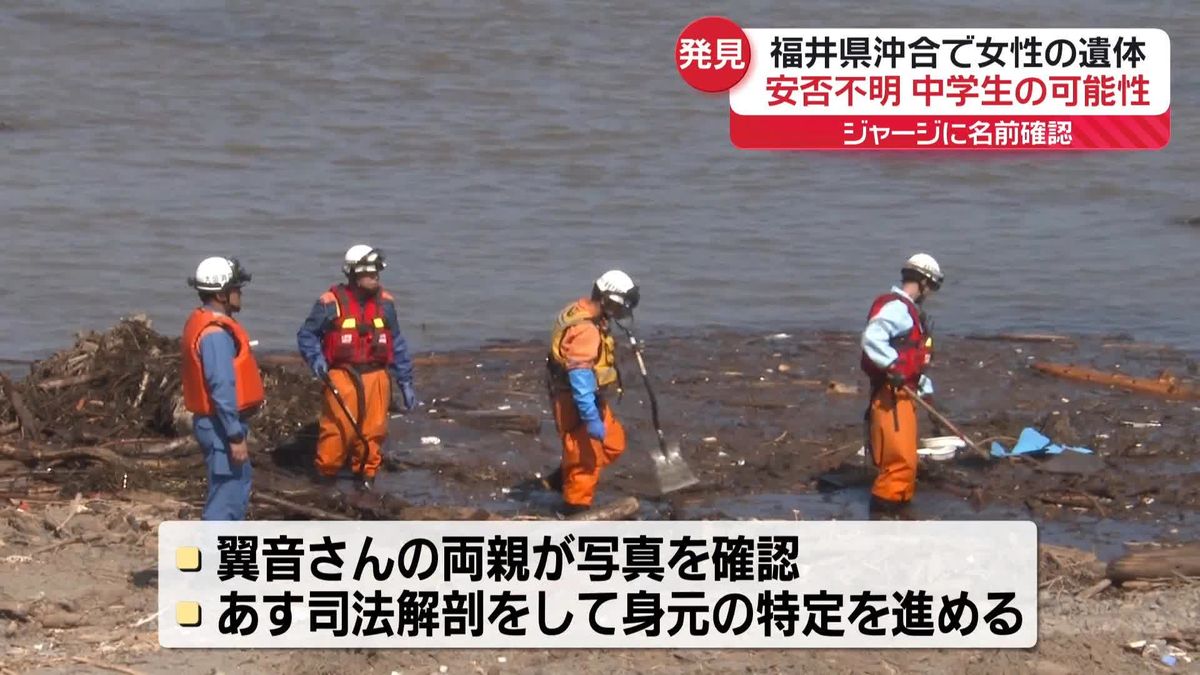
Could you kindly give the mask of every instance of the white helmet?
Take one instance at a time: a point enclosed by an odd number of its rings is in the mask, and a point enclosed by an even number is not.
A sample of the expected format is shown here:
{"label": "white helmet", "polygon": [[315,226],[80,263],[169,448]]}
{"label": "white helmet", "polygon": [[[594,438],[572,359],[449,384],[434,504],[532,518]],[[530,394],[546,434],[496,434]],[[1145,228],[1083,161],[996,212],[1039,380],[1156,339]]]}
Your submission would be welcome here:
{"label": "white helmet", "polygon": [[605,299],[623,308],[627,312],[631,312],[638,305],[640,298],[639,289],[630,276],[621,270],[610,270],[599,277],[595,282],[593,288],[593,297],[598,300]]}
{"label": "white helmet", "polygon": [[386,266],[383,253],[377,249],[365,244],[356,244],[347,250],[344,259],[343,272],[348,276],[355,273],[373,272],[377,273],[382,271]]}
{"label": "white helmet", "polygon": [[240,288],[251,280],[251,276],[240,264],[236,258],[214,257],[209,257],[200,262],[193,277],[188,278],[189,285],[199,291],[212,292],[223,292],[236,288]]}
{"label": "white helmet", "polygon": [[905,263],[902,268],[902,275],[907,276],[906,272],[914,272],[925,279],[929,281],[935,290],[943,284],[944,276],[937,261],[930,255],[923,253],[919,253],[910,257]]}

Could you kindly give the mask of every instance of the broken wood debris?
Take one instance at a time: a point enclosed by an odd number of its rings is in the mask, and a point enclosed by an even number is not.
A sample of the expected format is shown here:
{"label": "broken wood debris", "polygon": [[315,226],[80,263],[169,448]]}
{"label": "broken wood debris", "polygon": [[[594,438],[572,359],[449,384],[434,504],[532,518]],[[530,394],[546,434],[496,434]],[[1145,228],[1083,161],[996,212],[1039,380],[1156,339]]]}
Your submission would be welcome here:
{"label": "broken wood debris", "polygon": [[1072,508],[1094,509],[1103,517],[1108,516],[1101,503],[1101,498],[1094,495],[1068,492],[1048,492],[1037,495],[1036,499],[1042,502],[1063,507]]}
{"label": "broken wood debris", "polygon": [[541,418],[535,415],[495,410],[445,410],[439,412],[439,416],[444,419],[458,421],[467,426],[487,430],[510,431],[536,435],[541,429]]}
{"label": "broken wood debris", "polygon": [[1107,567],[1106,576],[1115,583],[1124,584],[1133,581],[1143,581],[1200,576],[1200,541],[1180,545],[1143,550],[1132,551],[1110,562]]}
{"label": "broken wood debris", "polygon": [[621,520],[636,514],[640,507],[639,501],[634,497],[626,497],[605,505],[597,507],[565,517],[566,520],[579,521]]}
{"label": "broken wood debris", "polygon": [[37,387],[43,391],[52,391],[64,388],[92,382],[100,378],[100,374],[94,373],[84,375],[54,379],[43,381],[37,384]]}
{"label": "broken wood debris", "polygon": [[301,515],[320,520],[327,520],[346,521],[355,519],[323,509],[302,504],[266,493],[255,491],[252,495],[252,501],[256,501],[276,507],[292,515]]}
{"label": "broken wood debris", "polygon": [[1004,333],[992,335],[971,335],[966,338],[970,340],[985,341],[1019,342],[1036,343],[1048,343],[1073,342],[1072,338],[1063,335],[1040,333]]}
{"label": "broken wood debris", "polygon": [[1156,395],[1170,399],[1191,400],[1200,400],[1200,389],[1182,384],[1174,377],[1165,372],[1155,379],[1134,377],[1120,373],[1111,373],[1075,365],[1044,362],[1036,362],[1030,365],[1034,370],[1063,378],[1105,386],[1117,387],[1136,392]]}
{"label": "broken wood debris", "polygon": [[5,374],[0,374],[0,384],[2,384],[7,398],[18,419],[20,426],[24,431],[27,437],[37,438],[41,437],[41,428],[36,418],[29,409],[22,395],[11,380]]}

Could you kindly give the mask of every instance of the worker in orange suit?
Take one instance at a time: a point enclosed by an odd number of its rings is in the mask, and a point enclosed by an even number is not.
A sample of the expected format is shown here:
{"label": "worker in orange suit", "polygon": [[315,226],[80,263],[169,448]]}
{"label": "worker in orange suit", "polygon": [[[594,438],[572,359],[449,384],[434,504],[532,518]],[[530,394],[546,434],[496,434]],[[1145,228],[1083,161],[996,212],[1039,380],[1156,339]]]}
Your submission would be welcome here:
{"label": "worker in orange suit", "polygon": [[188,282],[198,293],[201,304],[192,311],[185,324],[180,340],[181,376],[185,408],[193,414],[193,433],[204,454],[208,486],[202,520],[245,520],[251,492],[252,468],[247,444],[248,420],[264,402],[264,385],[247,332],[233,316],[242,307],[242,288],[252,277],[235,259],[210,256],[201,262]]}
{"label": "worker in orange suit", "polygon": [[[399,326],[393,296],[380,285],[379,274],[386,266],[383,254],[370,246],[358,243],[346,252],[342,269],[347,282],[334,285],[320,297],[297,334],[299,350],[310,368],[325,384],[316,455],[314,465],[319,476],[332,482],[349,459],[360,489],[370,491],[382,462],[381,449],[387,436],[393,380],[400,389],[406,409],[413,410],[418,404],[413,384],[413,369],[405,338]],[[360,431],[367,440],[365,448],[359,436]],[[354,417],[347,419],[346,410]]]}
{"label": "worker in orange suit", "polygon": [[936,260],[927,254],[919,253],[909,258],[902,267],[900,286],[876,298],[868,313],[868,321],[862,336],[861,367],[870,379],[870,402],[865,416],[869,449],[878,473],[871,490],[871,508],[873,515],[892,515],[903,509],[914,497],[917,477],[919,437],[915,402],[908,389],[930,402],[933,394],[932,383],[924,372],[932,356],[932,341],[926,316],[921,308],[922,303],[942,286],[944,277]]}
{"label": "worker in orange suit", "polygon": [[616,460],[626,449],[626,432],[614,415],[606,397],[607,389],[619,383],[614,340],[609,331],[609,321],[629,317],[639,302],[639,290],[627,273],[611,269],[594,282],[591,295],[568,305],[560,314],[553,328],[547,360],[549,392],[557,429],[562,445],[561,465],[546,481],[551,488],[561,492],[564,512],[571,515],[591,508],[602,470]]}

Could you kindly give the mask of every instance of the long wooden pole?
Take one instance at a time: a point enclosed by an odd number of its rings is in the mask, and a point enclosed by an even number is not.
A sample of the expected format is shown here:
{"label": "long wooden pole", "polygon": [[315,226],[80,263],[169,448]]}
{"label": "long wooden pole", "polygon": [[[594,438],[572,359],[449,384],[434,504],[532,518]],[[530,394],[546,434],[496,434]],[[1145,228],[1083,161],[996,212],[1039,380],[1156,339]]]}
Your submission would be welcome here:
{"label": "long wooden pole", "polygon": [[944,426],[964,441],[975,451],[981,456],[987,459],[991,459],[991,455],[962,432],[951,422],[942,415],[931,405],[917,394],[912,388],[906,385],[903,390],[918,402],[927,412],[934,417]]}

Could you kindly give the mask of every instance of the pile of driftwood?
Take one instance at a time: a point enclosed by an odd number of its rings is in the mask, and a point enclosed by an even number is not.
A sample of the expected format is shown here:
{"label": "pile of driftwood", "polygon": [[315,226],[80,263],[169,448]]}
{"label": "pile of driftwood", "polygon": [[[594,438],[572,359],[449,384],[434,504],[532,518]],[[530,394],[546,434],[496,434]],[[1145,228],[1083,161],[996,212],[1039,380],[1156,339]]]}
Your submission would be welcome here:
{"label": "pile of driftwood", "polygon": [[[158,334],[143,315],[125,318],[107,332],[78,334],[74,346],[30,365],[29,375],[17,382],[0,374],[0,497],[19,498],[52,492],[62,495],[154,491],[170,501],[199,505],[205,492],[203,459],[191,435],[191,416],[182,406],[179,339]],[[252,511],[253,518],[381,519],[493,519],[499,516],[474,508],[415,506],[388,494],[350,495],[316,488],[302,472],[287,471],[286,467],[311,467],[315,429],[323,391],[296,355],[263,355],[259,359],[268,399],[254,418],[251,451],[257,459]],[[536,434],[542,425],[539,416],[505,410],[484,410],[459,400],[439,400],[437,418],[486,431]],[[582,518],[625,518],[638,510],[637,500],[626,500],[596,510]],[[421,365],[454,367],[456,360],[444,354],[416,358]]]}
{"label": "pile of driftwood", "polygon": [[1086,588],[1090,587],[1105,576],[1105,566],[1093,553],[1074,548],[1042,543],[1039,547],[1039,589],[1051,592],[1077,593]]}
{"label": "pile of driftwood", "polygon": [[[179,339],[157,333],[144,316],[125,317],[107,332],[78,334],[74,346],[30,365],[29,375],[18,382],[0,374],[0,492],[18,492],[37,483],[53,483],[68,492],[142,488],[161,490],[177,495],[194,494],[203,478],[200,453],[192,451],[191,416],[182,406]],[[299,434],[305,425],[314,424],[319,411],[321,391],[308,373],[299,368],[266,364],[261,367],[270,397],[254,420],[254,442],[261,448],[275,448]]]}
{"label": "pile of driftwood", "polygon": [[1098,560],[1094,554],[1077,549],[1046,544],[1039,545],[1039,587],[1043,590],[1076,593],[1083,599],[1090,598],[1113,586],[1128,590],[1144,589],[1200,581],[1200,542],[1176,544],[1152,543],[1128,545],[1126,553],[1106,564]]}
{"label": "pile of driftwood", "polygon": [[[79,334],[73,347],[31,365],[29,375],[18,383],[0,375],[5,394],[0,399],[0,436],[7,438],[16,435],[31,442],[61,445],[100,444],[125,439],[153,436],[168,438],[186,435],[190,430],[190,415],[183,409],[178,338],[156,333],[144,315],[124,318],[108,332]],[[255,419],[255,433],[267,443],[276,443],[297,431],[304,423],[314,420],[319,409],[320,391],[309,375],[301,370],[266,364],[262,368],[270,398]]]}

